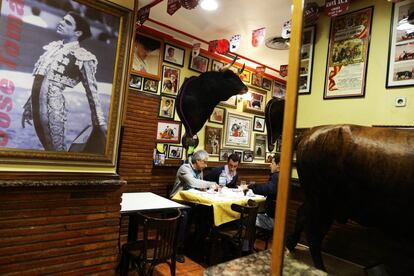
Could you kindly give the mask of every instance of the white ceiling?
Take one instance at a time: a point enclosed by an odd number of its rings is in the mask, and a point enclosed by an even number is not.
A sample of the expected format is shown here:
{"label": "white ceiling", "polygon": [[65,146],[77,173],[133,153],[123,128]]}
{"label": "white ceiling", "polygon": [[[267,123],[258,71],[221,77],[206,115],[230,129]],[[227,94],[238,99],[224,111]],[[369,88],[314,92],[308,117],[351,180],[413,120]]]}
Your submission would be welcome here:
{"label": "white ceiling", "polygon": [[[289,20],[291,15],[291,0],[217,0],[219,7],[216,11],[205,11],[199,6],[194,9],[190,10],[183,8],[179,9],[175,14],[171,16],[166,12],[167,8],[167,0],[165,0],[151,8],[150,14],[150,18],[157,21],[190,34],[203,40],[207,41],[219,39],[230,39],[232,35],[241,34],[242,37],[240,47],[236,53],[257,61],[278,70],[280,65],[288,63],[288,50],[276,50],[267,48],[264,44],[258,47],[253,47],[251,43],[252,31],[266,26],[266,38],[281,35],[283,23]],[[191,44],[200,41],[180,35],[151,22],[147,21],[144,25],[167,33],[171,35],[176,39],[184,41]],[[153,2],[155,0],[139,0],[139,8]],[[266,73],[279,76],[273,70],[266,69]],[[207,49],[208,45],[202,43],[202,48]],[[247,62],[247,65],[254,67],[257,65]]]}

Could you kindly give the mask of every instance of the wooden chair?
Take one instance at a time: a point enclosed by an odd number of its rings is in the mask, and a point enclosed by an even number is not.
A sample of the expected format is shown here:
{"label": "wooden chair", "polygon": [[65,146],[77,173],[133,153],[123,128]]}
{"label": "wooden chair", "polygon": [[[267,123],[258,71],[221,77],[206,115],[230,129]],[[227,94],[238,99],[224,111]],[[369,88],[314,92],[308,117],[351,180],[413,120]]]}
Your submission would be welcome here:
{"label": "wooden chair", "polygon": [[171,275],[175,276],[176,264],[176,259],[177,241],[181,211],[177,210],[173,217],[167,218],[151,217],[146,215],[142,215],[143,219],[143,239],[126,243],[122,247],[122,253],[120,267],[120,275],[128,275],[131,266],[136,269],[139,275],[152,275],[155,266],[161,263],[169,263]]}
{"label": "wooden chair", "polygon": [[243,244],[247,242],[248,246],[247,252],[253,253],[254,249],[255,237],[256,230],[255,225],[258,209],[258,203],[252,200],[249,200],[246,206],[244,206],[237,204],[232,204],[231,207],[232,210],[240,213],[240,218],[236,221],[215,228],[212,233],[213,237],[213,246],[210,254],[216,254],[217,251],[216,248],[218,241],[225,241],[229,242],[235,250],[236,257],[241,257],[243,252]]}

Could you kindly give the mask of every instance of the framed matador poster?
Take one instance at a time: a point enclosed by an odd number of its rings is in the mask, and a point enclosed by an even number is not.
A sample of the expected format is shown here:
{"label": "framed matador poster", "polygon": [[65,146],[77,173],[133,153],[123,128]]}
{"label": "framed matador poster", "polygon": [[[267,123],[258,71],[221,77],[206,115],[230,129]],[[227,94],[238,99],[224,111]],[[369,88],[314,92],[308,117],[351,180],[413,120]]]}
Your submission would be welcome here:
{"label": "framed matador poster", "polygon": [[226,117],[225,136],[223,143],[225,147],[233,147],[246,148],[250,148],[250,144],[252,129],[252,118],[250,117],[240,115],[228,112]]}
{"label": "framed matador poster", "polygon": [[330,38],[329,43],[328,57],[325,81],[324,99],[347,97],[363,97],[365,94],[365,87],[366,71],[368,60],[369,45],[372,19],[373,7],[367,8],[333,18],[331,22]]}
{"label": "framed matador poster", "polygon": [[0,96],[3,103],[0,112],[0,158],[4,161],[24,166],[31,170],[38,166],[45,170],[72,171],[85,171],[85,166],[91,166],[95,168],[109,167],[115,169],[116,165],[117,137],[119,132],[122,92],[127,84],[125,57],[129,46],[130,28],[132,13],[128,10],[105,1],[74,1],[70,0],[52,1],[25,0],[27,1],[1,1],[0,32],[0,46],[1,50],[0,67]]}

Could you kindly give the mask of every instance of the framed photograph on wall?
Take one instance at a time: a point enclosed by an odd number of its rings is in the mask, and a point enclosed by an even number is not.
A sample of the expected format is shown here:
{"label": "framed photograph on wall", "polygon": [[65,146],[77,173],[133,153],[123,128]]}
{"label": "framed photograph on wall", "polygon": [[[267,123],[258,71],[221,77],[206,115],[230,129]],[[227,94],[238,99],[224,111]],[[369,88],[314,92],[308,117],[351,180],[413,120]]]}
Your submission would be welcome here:
{"label": "framed photograph on wall", "polygon": [[255,114],[264,115],[265,108],[267,100],[266,99],[266,94],[263,90],[263,92],[257,90],[249,89],[250,99],[246,100],[243,101],[243,112],[253,113]]}
{"label": "framed photograph on wall", "polygon": [[223,143],[225,147],[231,147],[250,148],[250,144],[252,129],[252,117],[243,116],[238,114],[227,112],[226,119],[225,130],[224,143]]}
{"label": "framed photograph on wall", "polygon": [[370,7],[335,17],[331,18],[331,24],[327,65],[325,78],[324,99],[329,99],[349,97],[362,97],[365,95],[366,73],[370,40],[373,7]]}
{"label": "framed photograph on wall", "polygon": [[209,122],[218,123],[218,124],[222,124],[224,123],[225,113],[225,108],[216,106],[213,111],[209,119]]}
{"label": "framed photograph on wall", "polygon": [[204,140],[205,138],[204,144],[204,148],[210,155],[215,156],[219,154],[220,150],[220,145],[222,133],[222,129],[220,128],[213,127],[209,126],[205,126],[205,133]]}
{"label": "framed photograph on wall", "polygon": [[181,48],[177,46],[172,45],[168,43],[165,43],[164,53],[164,57],[163,59],[164,61],[178,66],[183,67],[184,63],[185,55],[185,49]]}
{"label": "framed photograph on wall", "polygon": [[252,150],[244,150],[243,153],[243,162],[253,162],[254,156],[254,154]]}
{"label": "framed photograph on wall", "polygon": [[388,62],[386,88],[409,86],[414,86],[414,27],[411,22],[409,22],[414,15],[414,0],[405,0],[393,4],[392,21],[390,35],[390,40]]}
{"label": "framed photograph on wall", "polygon": [[133,75],[131,73],[130,78],[129,87],[132,89],[138,90],[142,90],[143,83],[142,78],[141,76]]}
{"label": "framed photograph on wall", "polygon": [[158,89],[158,85],[159,81],[151,79],[144,78],[143,85],[143,91],[153,93],[157,93]]}
{"label": "framed photograph on wall", "polygon": [[169,144],[168,151],[168,157],[166,158],[173,159],[182,159],[183,155],[183,148],[182,146],[170,145]]}
{"label": "framed photograph on wall", "polygon": [[235,96],[230,97],[228,100],[219,102],[219,106],[220,105],[232,108],[237,108],[237,95],[233,95]]}
{"label": "framed photograph on wall", "polygon": [[162,81],[161,92],[164,93],[176,96],[178,92],[179,88],[180,78],[180,71],[179,69],[164,65],[163,68]]}
{"label": "framed photograph on wall", "polygon": [[265,162],[267,163],[271,163],[273,159],[274,152],[266,152]]}
{"label": "framed photograph on wall", "polygon": [[212,61],[211,70],[214,71],[218,71],[224,66],[224,62],[223,62],[213,59]]}
{"label": "framed photograph on wall", "polygon": [[220,149],[219,160],[219,161],[223,161],[227,162],[228,161],[228,157],[233,153],[233,150],[231,149]]}
{"label": "framed photograph on wall", "polygon": [[304,28],[303,33],[302,44],[301,49],[300,70],[299,85],[299,89],[298,94],[311,94],[311,84],[313,68],[314,43],[315,39],[316,27],[315,25],[308,27]]}
{"label": "framed photograph on wall", "polygon": [[265,117],[255,116],[254,115],[253,127],[253,131],[262,132],[264,132],[265,128]]}
{"label": "framed photograph on wall", "polygon": [[233,150],[233,153],[237,155],[240,161],[240,163],[243,159],[242,160],[243,156],[243,150]]}
{"label": "framed photograph on wall", "polygon": [[159,117],[170,119],[174,119],[175,107],[175,98],[162,95],[160,98],[160,100]]}
{"label": "framed photograph on wall", "polygon": [[240,74],[239,75],[240,79],[244,82],[246,83],[250,83],[251,76],[251,72],[247,70],[242,70],[244,71]]}
{"label": "framed photograph on wall", "polygon": [[162,56],[163,42],[159,39],[151,37],[145,34],[137,33],[135,37],[132,54],[131,72],[145,77],[154,79],[159,80],[161,76]]}
{"label": "framed photograph on wall", "polygon": [[286,84],[280,81],[276,80],[274,80],[272,93],[272,97],[277,98],[284,99],[286,95]]}
{"label": "framed photograph on wall", "polygon": [[[128,69],[128,51],[133,15],[131,11],[118,5],[114,5],[106,1],[45,1],[28,0],[17,2],[0,0],[1,20],[0,37],[3,61],[0,65],[2,99],[0,137],[0,158],[3,164],[14,164],[8,168],[3,166],[2,171],[14,171],[17,166],[19,171],[107,173],[116,170],[116,159],[118,148],[117,137],[120,132],[122,116],[120,116],[124,90],[120,83],[129,82]],[[68,44],[62,41],[62,34],[67,22],[82,24],[82,33],[67,31],[67,38],[75,43]],[[96,15],[95,19],[69,14],[66,6],[76,6],[80,10],[86,10]],[[26,20],[32,7],[41,7],[42,12],[34,17],[37,24],[28,24]],[[108,37],[104,42],[94,34],[105,33]],[[53,94],[53,102],[42,100]],[[49,82],[45,76],[53,76],[54,82]],[[54,55],[59,48],[60,54]],[[32,110],[37,113],[32,117]]]}
{"label": "framed photograph on wall", "polygon": [[263,78],[261,77],[256,77],[258,76],[254,73],[252,73],[251,76],[251,84],[253,85],[261,88],[262,86]]}
{"label": "framed photograph on wall", "polygon": [[192,54],[190,58],[189,69],[190,69],[197,72],[202,73],[206,72],[208,68],[209,62],[209,58],[205,57],[206,56],[199,55],[195,57],[194,58]]}
{"label": "framed photograph on wall", "polygon": [[257,159],[265,159],[266,147],[266,142],[267,136],[263,134],[255,134],[255,136],[254,141],[255,139],[254,148],[254,157]]}
{"label": "framed photograph on wall", "polygon": [[156,142],[165,143],[174,143],[178,144],[180,143],[181,133],[181,122],[175,121],[169,121],[159,120],[157,123]]}
{"label": "framed photograph on wall", "polygon": [[272,81],[271,79],[263,78],[262,81],[262,88],[266,90],[271,90],[272,85]]}

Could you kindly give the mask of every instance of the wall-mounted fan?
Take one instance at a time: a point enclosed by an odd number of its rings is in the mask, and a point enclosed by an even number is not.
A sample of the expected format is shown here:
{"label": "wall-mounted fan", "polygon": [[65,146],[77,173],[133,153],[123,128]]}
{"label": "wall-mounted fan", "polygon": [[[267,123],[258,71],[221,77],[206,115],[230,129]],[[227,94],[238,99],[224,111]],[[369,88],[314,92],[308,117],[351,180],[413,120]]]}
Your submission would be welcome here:
{"label": "wall-mounted fan", "polygon": [[290,32],[291,28],[291,24],[290,20],[286,22],[285,22],[282,29],[282,33],[281,36],[277,36],[271,37],[266,40],[265,45],[269,48],[279,50],[285,50],[289,49]]}

